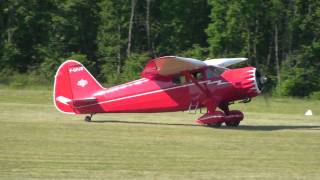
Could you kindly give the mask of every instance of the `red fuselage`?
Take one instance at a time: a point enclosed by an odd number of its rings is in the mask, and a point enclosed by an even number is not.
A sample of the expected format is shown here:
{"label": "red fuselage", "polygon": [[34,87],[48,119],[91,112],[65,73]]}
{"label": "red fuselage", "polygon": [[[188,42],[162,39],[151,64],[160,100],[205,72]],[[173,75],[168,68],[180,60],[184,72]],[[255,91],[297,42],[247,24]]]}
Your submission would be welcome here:
{"label": "red fuselage", "polygon": [[237,69],[219,69],[211,67],[206,67],[194,72],[182,73],[172,76],[165,77],[157,76],[152,77],[142,74],[143,78],[130,82],[109,88],[105,88],[93,93],[87,101],[80,101],[74,100],[73,107],[75,113],[86,114],[120,112],[143,112],[145,113],[158,112],[179,111],[188,110],[190,104],[199,104],[198,108],[205,106],[208,100],[212,101],[215,107],[218,107],[220,104],[253,97],[259,94],[260,90],[257,84],[255,67],[248,67]]}

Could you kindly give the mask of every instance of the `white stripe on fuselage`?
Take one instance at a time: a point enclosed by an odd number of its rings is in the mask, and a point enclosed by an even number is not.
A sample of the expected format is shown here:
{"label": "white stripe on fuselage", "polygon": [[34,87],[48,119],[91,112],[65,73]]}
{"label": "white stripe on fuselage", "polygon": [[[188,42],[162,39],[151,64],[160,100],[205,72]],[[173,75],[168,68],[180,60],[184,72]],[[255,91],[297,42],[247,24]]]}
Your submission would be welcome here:
{"label": "white stripe on fuselage", "polygon": [[230,82],[219,80],[215,80],[217,81],[210,81],[206,84],[211,84],[222,85],[227,84]]}
{"label": "white stripe on fuselage", "polygon": [[[117,98],[109,100],[108,100],[94,104],[87,105],[76,107],[77,108],[82,108],[92,106],[99,104],[103,104],[113,102],[122,100],[127,99],[138,97],[151,94],[167,91],[180,88],[196,85],[193,83],[191,84],[189,84],[178,86],[173,87],[169,88],[156,90],[148,92],[138,94],[129,96],[121,97],[122,98]],[[205,84],[203,83],[212,84],[220,85],[229,84],[229,82],[226,82],[221,80],[213,81],[207,80],[205,81],[199,82],[199,84]],[[97,93],[95,93],[95,95],[99,94],[100,95],[104,95],[99,92]],[[106,91],[102,91],[104,92]],[[103,93],[105,94],[107,93]]]}

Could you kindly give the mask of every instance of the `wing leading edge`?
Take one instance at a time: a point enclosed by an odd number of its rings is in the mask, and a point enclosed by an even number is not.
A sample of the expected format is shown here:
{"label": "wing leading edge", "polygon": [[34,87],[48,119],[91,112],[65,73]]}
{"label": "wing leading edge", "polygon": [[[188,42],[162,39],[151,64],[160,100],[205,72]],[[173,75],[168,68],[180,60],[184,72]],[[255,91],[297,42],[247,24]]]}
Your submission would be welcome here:
{"label": "wing leading edge", "polygon": [[247,58],[222,58],[218,59],[213,59],[205,60],[204,63],[209,66],[212,66],[221,67],[225,68],[234,64],[235,64],[248,60]]}

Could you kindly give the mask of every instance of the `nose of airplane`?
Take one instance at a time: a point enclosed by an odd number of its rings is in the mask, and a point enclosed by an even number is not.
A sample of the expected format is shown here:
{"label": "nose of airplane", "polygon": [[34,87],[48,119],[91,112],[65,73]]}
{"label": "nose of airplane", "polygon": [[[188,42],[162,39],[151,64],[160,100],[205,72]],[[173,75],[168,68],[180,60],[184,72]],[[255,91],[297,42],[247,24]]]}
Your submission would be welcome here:
{"label": "nose of airplane", "polygon": [[244,81],[242,81],[243,85],[244,83],[244,87],[246,87],[245,85],[251,86],[250,87],[248,90],[249,94],[251,90],[257,94],[260,94],[263,87],[263,85],[260,80],[261,76],[260,72],[255,68],[251,67],[244,75],[245,75]]}
{"label": "nose of airplane", "polygon": [[223,78],[224,77],[231,82],[233,86],[236,90],[237,98],[247,98],[256,96],[260,94],[262,90],[267,79],[264,75],[263,77],[260,72],[254,67],[244,67],[246,68],[232,69],[231,69],[227,71],[223,74]]}
{"label": "nose of airplane", "polygon": [[267,82],[267,77],[261,74],[256,68],[252,67],[246,67],[249,69],[245,71],[243,71],[243,78],[245,78],[241,81],[244,89],[247,91],[245,92],[251,96],[255,96],[261,94],[262,91],[266,82]]}

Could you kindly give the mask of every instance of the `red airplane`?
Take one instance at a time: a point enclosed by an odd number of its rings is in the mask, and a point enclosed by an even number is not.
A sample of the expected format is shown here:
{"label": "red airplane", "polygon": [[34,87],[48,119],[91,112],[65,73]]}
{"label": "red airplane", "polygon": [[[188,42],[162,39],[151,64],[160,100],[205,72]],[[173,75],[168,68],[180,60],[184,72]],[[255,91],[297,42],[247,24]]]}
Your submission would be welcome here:
{"label": "red airplane", "polygon": [[[234,69],[225,68],[231,65],[247,60],[246,58],[234,58],[214,59],[202,61],[196,59],[173,56],[165,56],[148,61],[141,75],[140,79],[105,89],[88,71],[81,63],[73,60],[68,60],[61,65],[56,72],[53,95],[56,108],[63,113],[76,114],[90,114],[84,120],[90,122],[93,115],[97,113],[145,113],[162,112],[183,111],[187,110],[195,112],[203,107],[207,107],[207,112],[195,121],[208,126],[220,127],[224,122],[227,126],[238,126],[240,122],[244,117],[243,113],[238,110],[229,110],[229,105],[238,100],[245,102],[249,102],[251,98],[260,94],[266,79],[253,67],[249,67]],[[223,111],[216,111],[217,107]]]}

